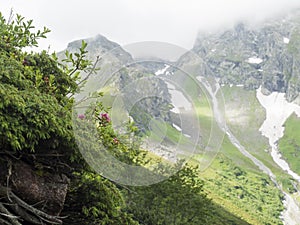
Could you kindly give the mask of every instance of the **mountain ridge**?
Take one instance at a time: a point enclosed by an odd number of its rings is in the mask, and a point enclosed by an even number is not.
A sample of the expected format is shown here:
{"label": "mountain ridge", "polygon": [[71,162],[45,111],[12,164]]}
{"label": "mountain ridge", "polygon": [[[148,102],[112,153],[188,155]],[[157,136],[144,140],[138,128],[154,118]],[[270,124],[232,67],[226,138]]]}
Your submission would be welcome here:
{"label": "mountain ridge", "polygon": [[219,32],[203,35],[203,33],[199,34],[191,51],[200,57],[209,69],[209,71],[200,70],[199,72],[207,76],[213,76],[220,79],[220,84],[232,84],[236,85],[243,84],[246,89],[256,89],[260,86],[262,86],[263,93],[267,95],[275,91],[286,93],[287,100],[291,102],[297,98],[300,90],[300,81],[299,76],[300,68],[299,55],[300,49],[298,44],[300,39],[298,26],[300,21],[299,10],[283,18],[273,21],[269,21],[256,28],[250,26],[243,23],[237,24],[234,28]]}

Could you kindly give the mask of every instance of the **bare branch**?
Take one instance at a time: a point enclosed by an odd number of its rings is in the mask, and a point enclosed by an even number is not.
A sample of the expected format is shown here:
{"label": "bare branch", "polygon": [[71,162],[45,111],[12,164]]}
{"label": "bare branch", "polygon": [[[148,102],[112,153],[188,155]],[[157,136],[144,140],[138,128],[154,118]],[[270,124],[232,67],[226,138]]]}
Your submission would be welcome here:
{"label": "bare branch", "polygon": [[[6,186],[9,187],[9,183],[10,177],[12,174],[12,165],[11,160],[8,160],[8,165],[7,163],[8,171],[7,178],[7,182]],[[9,196],[9,192],[8,191],[10,189],[7,189],[7,193],[7,197],[10,202],[12,202]]]}
{"label": "bare branch", "polygon": [[54,224],[62,224],[62,221],[58,218],[62,218],[63,217],[53,216],[52,216],[33,207],[22,200],[18,197],[12,192],[10,190],[10,197],[18,204],[25,209],[29,211],[38,216],[41,220]]}
{"label": "bare branch", "polygon": [[11,25],[12,19],[13,21],[14,15],[13,8],[11,8],[9,17],[7,21],[8,26],[10,23]]}
{"label": "bare branch", "polygon": [[91,99],[98,98],[98,96],[87,96],[89,97],[86,96],[84,97],[80,100],[74,104],[74,109],[75,107],[76,106],[85,101]]}
{"label": "bare branch", "polygon": [[88,79],[94,72],[96,68],[96,66],[101,59],[99,55],[98,57],[97,55],[96,60],[92,68],[87,76],[82,80],[78,83],[78,86],[84,82],[84,81],[88,80]]}
{"label": "bare branch", "polygon": [[14,204],[10,206],[14,212],[26,221],[30,222],[32,224],[39,225],[43,224],[40,219],[39,219],[35,216],[28,213],[22,208],[17,205],[18,204]]}
{"label": "bare branch", "polygon": [[[22,213],[19,208],[14,208],[18,211],[17,215],[18,214],[22,217],[23,213],[24,212],[29,216],[31,217],[32,221],[34,221],[32,220],[38,221],[33,218],[36,218],[40,220],[39,224],[43,224],[42,220],[43,221],[48,223],[53,224],[61,225],[62,223],[61,219],[65,218],[66,217],[53,216],[39,210],[28,204],[22,200],[12,192],[10,188],[5,188],[7,187],[0,186],[0,195],[5,196],[8,192],[11,199],[11,200],[19,206],[28,211],[34,215],[34,217],[29,214],[29,213],[24,211]],[[0,214],[9,218],[10,220],[15,219],[14,224],[11,220],[12,224],[13,225],[21,225],[20,223],[16,223],[18,217],[16,217],[9,212],[4,206],[1,202],[0,204]],[[7,216],[12,216],[12,218],[11,218]]]}
{"label": "bare branch", "polygon": [[9,221],[10,221],[12,225],[23,225],[18,221],[18,217],[15,216],[10,213],[0,201],[0,215],[7,217]]}
{"label": "bare branch", "polygon": [[10,225],[12,224],[7,221],[1,218],[0,219],[0,224],[6,225]]}

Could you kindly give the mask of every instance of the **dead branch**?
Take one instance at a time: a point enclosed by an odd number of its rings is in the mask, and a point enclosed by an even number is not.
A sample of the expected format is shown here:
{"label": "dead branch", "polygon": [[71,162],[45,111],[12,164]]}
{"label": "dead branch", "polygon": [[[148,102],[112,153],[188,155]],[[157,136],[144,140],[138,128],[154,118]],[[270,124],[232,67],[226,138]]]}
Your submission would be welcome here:
{"label": "dead branch", "polygon": [[28,204],[15,195],[11,190],[10,193],[9,192],[11,199],[12,199],[19,205],[25,209],[29,211],[40,218],[42,220],[49,223],[56,224],[62,224],[61,217],[56,216],[52,216],[39,210]]}
{"label": "dead branch", "polygon": [[87,80],[88,80],[91,75],[95,72],[96,66],[101,59],[99,55],[98,57],[97,55],[96,60],[92,68],[86,77],[79,82],[78,85],[78,86]]}
{"label": "dead branch", "polygon": [[0,202],[0,215],[8,218],[8,219],[11,223],[6,222],[6,224],[15,225],[21,225],[18,220],[18,219],[22,218],[27,221],[37,225],[45,224],[41,221],[47,222],[45,223],[60,225],[62,224],[62,220],[60,220],[66,217],[53,216],[46,213],[37,209],[34,207],[28,204],[12,192],[10,188],[5,188],[7,187],[0,186],[0,196],[4,196],[8,193],[9,196],[11,200],[14,204],[10,204],[10,206],[13,210],[18,216],[13,215],[12,213],[8,211],[4,205]]}
{"label": "dead branch", "polygon": [[11,223],[9,223],[9,222],[5,220],[0,218],[0,224],[7,225],[11,225]]}
{"label": "dead branch", "polygon": [[[7,182],[6,186],[9,187],[9,181],[12,174],[12,164],[10,160],[8,160],[8,165],[7,163],[8,168],[7,181]],[[10,202],[12,202],[9,196],[8,189],[7,190],[7,197]]]}
{"label": "dead branch", "polygon": [[12,212],[11,214],[1,202],[0,204],[0,215],[8,218],[9,222],[10,221],[12,225],[23,225],[18,221],[19,217],[12,215]]}
{"label": "dead branch", "polygon": [[26,221],[30,222],[32,224],[36,225],[40,225],[42,224],[40,219],[39,219],[33,215],[31,215],[28,213],[22,208],[18,205],[16,204],[14,204],[10,206],[13,211]]}

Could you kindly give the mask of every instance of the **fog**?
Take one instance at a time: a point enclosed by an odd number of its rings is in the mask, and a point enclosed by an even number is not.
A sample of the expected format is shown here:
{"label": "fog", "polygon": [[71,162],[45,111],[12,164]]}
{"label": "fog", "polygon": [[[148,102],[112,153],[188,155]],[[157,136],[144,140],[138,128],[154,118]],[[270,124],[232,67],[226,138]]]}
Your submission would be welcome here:
{"label": "fog", "polygon": [[51,29],[52,31],[47,40],[41,42],[41,48],[47,48],[50,44],[50,49],[58,51],[64,49],[70,41],[93,36],[100,33],[109,39],[123,45],[144,41],[154,41],[167,42],[188,49],[192,47],[197,35],[198,31],[212,31],[225,28],[231,26],[239,21],[245,21],[256,24],[296,8],[300,6],[300,0],[185,0],[93,0],[82,1],[76,0],[68,1],[54,0],[50,1],[42,0],[14,0],[6,1],[2,0],[1,5],[1,11],[7,18],[12,7],[15,12],[24,16],[28,19],[33,19],[36,27],[41,28],[45,26]]}

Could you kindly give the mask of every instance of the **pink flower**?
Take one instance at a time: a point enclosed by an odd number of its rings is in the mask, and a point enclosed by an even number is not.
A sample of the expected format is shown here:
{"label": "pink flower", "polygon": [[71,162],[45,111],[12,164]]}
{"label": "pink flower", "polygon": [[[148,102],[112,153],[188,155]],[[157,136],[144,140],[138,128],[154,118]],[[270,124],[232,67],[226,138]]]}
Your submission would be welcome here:
{"label": "pink flower", "polygon": [[113,138],[113,143],[115,144],[119,144],[119,140],[117,138]]}
{"label": "pink flower", "polygon": [[79,113],[78,118],[82,120],[85,119],[85,115],[84,114],[80,114]]}
{"label": "pink flower", "polygon": [[102,119],[109,123],[110,122],[110,118],[108,114],[106,113],[101,113],[100,115],[101,119]]}

